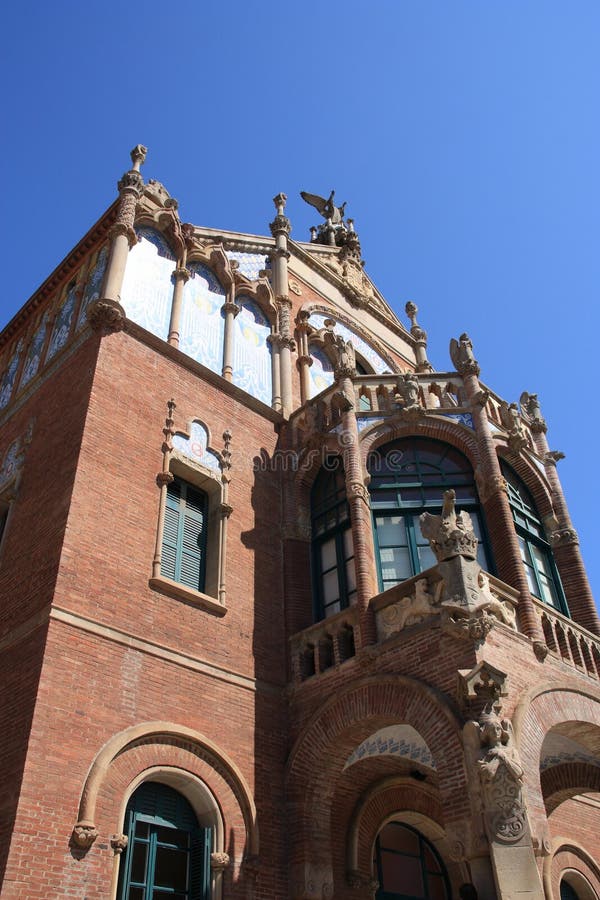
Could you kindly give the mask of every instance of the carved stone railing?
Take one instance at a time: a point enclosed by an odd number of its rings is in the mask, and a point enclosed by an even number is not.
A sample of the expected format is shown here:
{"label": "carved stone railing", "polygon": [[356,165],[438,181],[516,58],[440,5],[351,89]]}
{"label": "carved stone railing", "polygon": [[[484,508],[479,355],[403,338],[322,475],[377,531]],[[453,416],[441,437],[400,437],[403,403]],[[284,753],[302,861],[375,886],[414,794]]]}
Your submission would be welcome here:
{"label": "carved stone railing", "polygon": [[358,613],[356,607],[350,607],[290,637],[293,683],[299,683],[340,666],[356,656],[359,642]]}
{"label": "carved stone railing", "polygon": [[[411,378],[416,380],[418,387],[418,395],[414,401],[424,409],[433,412],[439,408],[448,411],[464,412],[469,410],[464,392],[462,377],[456,373],[438,373],[411,374]],[[369,411],[385,413],[395,412],[404,404],[397,400],[399,375],[389,375],[360,375],[353,379],[356,397],[356,407],[358,411]]]}
{"label": "carved stone railing", "polygon": [[541,601],[533,598],[536,610],[540,617],[546,643],[551,653],[561,658],[564,662],[596,680],[600,680],[600,639],[584,628]]}
{"label": "carved stone railing", "polygon": [[[407,627],[435,617],[451,628],[458,636],[460,625],[446,616],[446,608],[440,604],[443,587],[443,579],[437,567],[433,567],[389,589],[373,598],[371,604],[375,613],[378,642],[384,641],[397,635]],[[516,630],[516,609],[519,597],[518,592],[488,573],[481,571],[479,576],[482,607],[491,614],[483,621],[499,621]],[[485,635],[482,635],[474,639],[485,639]]]}

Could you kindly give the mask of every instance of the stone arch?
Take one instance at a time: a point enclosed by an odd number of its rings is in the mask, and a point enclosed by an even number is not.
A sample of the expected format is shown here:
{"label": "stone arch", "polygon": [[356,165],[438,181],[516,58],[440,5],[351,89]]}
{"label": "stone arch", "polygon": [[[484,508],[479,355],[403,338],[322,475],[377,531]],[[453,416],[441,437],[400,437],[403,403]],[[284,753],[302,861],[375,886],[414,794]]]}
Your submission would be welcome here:
{"label": "stone arch", "polygon": [[313,716],[296,741],[289,758],[287,770],[288,794],[296,830],[292,861],[298,868],[306,858],[312,860],[310,875],[326,889],[333,883],[332,873],[330,819],[332,799],[336,782],[350,751],[376,729],[398,722],[410,723],[423,737],[435,759],[439,777],[439,795],[446,819],[451,822],[463,819],[469,814],[469,792],[459,720],[444,698],[432,688],[414,679],[397,675],[384,676],[367,676],[326,701]]}
{"label": "stone arch", "polygon": [[532,496],[541,519],[545,520],[554,515],[551,493],[546,477],[530,460],[526,453],[513,454],[508,452],[508,448],[501,446],[497,446],[498,458],[503,461],[513,470],[526,486]]}
{"label": "stone arch", "polygon": [[277,310],[272,289],[270,283],[265,279],[261,279],[257,281],[250,281],[239,276],[235,272],[235,289],[234,300],[239,303],[245,298],[255,303],[267,318],[272,329],[275,328],[277,316]]}
{"label": "stone arch", "polygon": [[[529,775],[524,786],[527,798],[532,829],[540,841],[547,840],[547,816],[540,767],[542,745],[549,732],[560,727],[562,733],[577,735],[584,729],[591,729],[595,739],[600,746],[600,696],[575,685],[546,683],[534,687],[522,697],[517,706],[513,718],[513,726],[523,768]],[[574,768],[570,774],[578,774]]]}
{"label": "stone arch", "polygon": [[254,800],[243,775],[234,762],[213,742],[195,730],[168,722],[156,721],[133,726],[113,736],[98,753],[89,770],[81,795],[78,821],[92,827],[97,823],[108,831],[118,832],[127,800],[136,785],[147,779],[150,771],[178,771],[184,780],[187,774],[200,780],[215,798],[226,826],[243,846],[233,848],[239,863],[243,855],[256,855],[260,847]]}
{"label": "stone arch", "polygon": [[600,868],[597,862],[576,842],[569,838],[559,837],[554,840],[549,854],[545,857],[543,867],[543,882],[546,900],[560,900],[560,883],[564,877],[577,891],[580,900],[598,900],[600,896]]}
{"label": "stone arch", "polygon": [[475,434],[469,429],[441,416],[429,415],[416,425],[412,422],[403,422],[399,420],[388,419],[376,422],[372,428],[364,431],[361,435],[361,449],[363,465],[366,469],[368,456],[384,444],[403,438],[429,438],[451,445],[465,455],[476,474],[479,461],[479,453]]}
{"label": "stone arch", "polygon": [[[359,323],[355,320],[345,315],[337,309],[333,309],[321,303],[310,302],[302,305],[300,312],[307,312],[313,314],[323,315],[334,320],[347,327],[373,349],[389,367],[390,373],[395,374],[401,371],[400,367],[396,361],[391,357],[382,344]],[[317,331],[313,329],[315,335]]]}
{"label": "stone arch", "polygon": [[587,762],[563,762],[541,772],[540,782],[548,816],[563,802],[579,794],[592,792],[600,793],[600,767]]}

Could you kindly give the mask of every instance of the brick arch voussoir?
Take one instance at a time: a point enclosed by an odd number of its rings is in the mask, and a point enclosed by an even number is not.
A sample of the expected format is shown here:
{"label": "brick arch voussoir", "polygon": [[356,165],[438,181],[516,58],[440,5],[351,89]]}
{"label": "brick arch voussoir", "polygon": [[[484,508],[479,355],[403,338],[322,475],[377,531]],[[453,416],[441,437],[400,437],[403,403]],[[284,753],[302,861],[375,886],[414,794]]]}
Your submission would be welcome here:
{"label": "brick arch voussoir", "polygon": [[132,783],[150,769],[176,769],[197,777],[206,785],[220,808],[227,830],[232,829],[237,838],[237,846],[252,856],[258,853],[259,843],[256,809],[252,794],[240,770],[216,744],[192,729],[163,722],[153,722],[131,727],[113,736],[96,756],[89,771],[81,796],[78,820],[90,823],[100,822],[112,831],[118,830]]}
{"label": "brick arch voussoir", "polygon": [[406,438],[430,438],[451,445],[461,452],[466,456],[475,472],[480,460],[480,456],[475,433],[466,427],[445,419],[441,416],[429,415],[417,423],[388,419],[361,433],[361,449],[363,464],[366,470],[369,455],[391,441]]}
{"label": "brick arch voussoir", "polygon": [[323,797],[330,801],[339,774],[352,750],[371,733],[386,725],[404,723],[412,725],[425,740],[436,762],[442,801],[453,817],[459,818],[467,813],[469,801],[468,783],[462,744],[460,722],[443,698],[428,686],[404,676],[369,676],[327,701],[313,717],[297,740],[289,758],[287,774],[289,798],[307,812],[318,806],[323,810]]}
{"label": "brick arch voussoir", "polygon": [[549,815],[562,803],[579,794],[593,792],[600,793],[600,767],[583,761],[570,761],[555,765],[543,771],[540,779],[542,792],[545,802],[547,814]]}
{"label": "brick arch voussoir", "polygon": [[515,454],[509,453],[508,448],[498,445],[497,451],[500,459],[505,461],[523,482],[533,497],[539,515],[543,519],[553,514],[551,490],[545,477],[530,461],[525,453]]}

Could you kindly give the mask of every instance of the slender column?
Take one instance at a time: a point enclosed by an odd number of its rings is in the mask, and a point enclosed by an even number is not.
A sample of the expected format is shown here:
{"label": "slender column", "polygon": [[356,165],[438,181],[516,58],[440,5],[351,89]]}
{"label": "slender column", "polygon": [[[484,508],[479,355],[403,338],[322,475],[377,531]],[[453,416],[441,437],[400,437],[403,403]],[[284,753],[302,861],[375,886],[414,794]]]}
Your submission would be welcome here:
{"label": "slender column", "polygon": [[175,269],[172,276],[174,287],[168,337],[168,343],[175,347],[179,346],[182,304],[185,285],[189,279],[190,273],[184,263]]}
{"label": "slender column", "polygon": [[309,369],[313,362],[308,345],[308,321],[310,316],[310,312],[304,310],[299,313],[296,319],[297,329],[299,339],[298,356],[297,364],[300,375],[301,405],[310,399],[310,386]]}
{"label": "slender column", "polygon": [[224,447],[220,459],[222,490],[222,500],[220,508],[220,529],[219,542],[220,540],[218,599],[221,604],[225,606],[226,598],[227,542],[228,519],[232,511],[228,495],[230,479],[231,459],[231,432],[227,430],[223,433]]}
{"label": "slender column", "polygon": [[116,221],[110,232],[111,241],[106,269],[100,295],[101,299],[97,300],[90,311],[90,320],[94,326],[94,318],[98,319],[100,312],[106,317],[106,313],[111,309],[113,325],[126,316],[120,302],[120,295],[129,251],[137,242],[134,226],[136,207],[138,201],[143,194],[144,184],[140,171],[141,164],[145,161],[147,149],[141,145],[137,145],[131,152],[133,168],[124,174],[118,184],[120,198]]}
{"label": "slender column", "polygon": [[224,314],[224,338],[223,365],[222,374],[225,379],[231,382],[233,379],[233,339],[234,319],[238,315],[240,308],[233,299],[234,287],[233,284],[230,289],[230,295],[222,307]]}
{"label": "slender column", "polygon": [[411,301],[406,303],[405,310],[411,322],[411,335],[415,340],[416,371],[420,373],[434,371],[427,357],[427,334],[418,324],[416,318],[418,307]]}
{"label": "slender column", "polygon": [[541,626],[531,597],[508,499],[505,479],[502,475],[485,408],[487,394],[481,387],[479,380],[480,367],[474,357],[471,342],[467,334],[462,334],[458,342],[453,339],[450,346],[451,357],[457,371],[462,376],[467,398],[471,403],[475,431],[477,438],[480,461],[476,477],[479,493],[487,520],[490,524],[490,538],[500,577],[519,592],[518,617],[522,632],[533,640],[536,654],[544,655],[545,643]]}
{"label": "slender column", "polygon": [[274,331],[267,339],[271,347],[272,381],[272,408],[280,412],[282,408],[281,395],[281,380],[280,376],[281,372],[280,361],[280,335]]}
{"label": "slender column", "polygon": [[557,461],[563,457],[561,453],[550,451],[547,439],[547,425],[541,413],[537,395],[524,392],[521,396],[521,405],[527,414],[538,454],[544,462],[547,477],[551,488],[553,505],[558,527],[549,535],[555,560],[558,568],[570,611],[574,620],[596,635],[600,635],[600,623],[579,546],[578,534],[573,527],[556,466]]}
{"label": "slender column", "polygon": [[171,453],[173,449],[172,439],[175,433],[173,415],[176,405],[172,398],[167,404],[168,412],[163,431],[165,438],[162,445],[163,457],[163,465],[162,470],[157,476],[157,483],[160,489],[159,511],[156,540],[152,568],[152,578],[159,578],[161,574],[162,550],[168,485],[175,479],[169,469]]}
{"label": "slender column", "polygon": [[280,192],[273,201],[278,212],[270,225],[271,233],[275,239],[276,245],[271,255],[272,281],[278,312],[280,382],[281,386],[281,405],[284,416],[289,416],[292,409],[292,374],[291,355],[295,347],[291,329],[291,304],[288,291],[288,237],[291,231],[291,223],[284,213],[287,196]]}

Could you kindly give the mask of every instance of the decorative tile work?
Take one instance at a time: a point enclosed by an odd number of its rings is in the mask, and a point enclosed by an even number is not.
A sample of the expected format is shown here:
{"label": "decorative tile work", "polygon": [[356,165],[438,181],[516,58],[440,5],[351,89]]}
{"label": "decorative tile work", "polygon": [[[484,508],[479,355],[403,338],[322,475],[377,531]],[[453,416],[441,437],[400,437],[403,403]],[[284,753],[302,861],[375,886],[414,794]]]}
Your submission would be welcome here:
{"label": "decorative tile work", "polygon": [[371,735],[358,746],[348,758],[344,766],[344,770],[364,758],[378,756],[391,755],[404,758],[421,764],[435,770],[436,766],[434,759],[426,743],[419,733],[409,725],[403,724],[385,727]]}
{"label": "decorative tile work", "polygon": [[313,345],[310,350],[313,361],[312,365],[309,369],[309,374],[311,390],[311,397],[315,396],[319,393],[333,384],[334,380],[333,366],[324,350]]}
{"label": "decorative tile work", "polygon": [[20,339],[15,349],[2,379],[0,386],[0,409],[4,408],[8,403],[12,394],[16,375],[19,364],[24,342],[23,339]]}
{"label": "decorative tile work", "polygon": [[70,332],[72,320],[77,298],[76,291],[76,286],[74,282],[69,289],[61,307],[58,311],[48,349],[46,359],[49,360],[53,358],[59,350],[63,347],[67,340]]}
{"label": "decorative tile work", "polygon": [[173,290],[172,276],[175,266],[175,257],[162,236],[156,230],[141,227],[137,231],[139,243],[131,249],[128,258],[121,294],[121,301],[127,317],[163,340],[167,338],[170,319]]}
{"label": "decorative tile work", "polygon": [[24,387],[37,373],[39,367],[46,334],[48,313],[45,313],[37,329],[31,342],[21,377],[20,388]]}
{"label": "decorative tile work", "polygon": [[173,445],[175,449],[185,456],[213,470],[219,470],[219,461],[215,454],[207,449],[208,433],[202,424],[198,421],[194,421],[191,426],[189,438],[178,432],[173,438]]}
{"label": "decorative tile work", "polygon": [[361,432],[368,428],[372,427],[375,423],[379,421],[383,421],[379,412],[372,415],[357,417],[357,421],[358,431]]}
{"label": "decorative tile work", "polygon": [[234,260],[239,263],[239,267],[238,271],[249,280],[253,281],[258,280],[260,271],[267,268],[267,257],[263,254],[256,254],[233,251],[225,251],[230,260]]}
{"label": "decorative tile work", "polygon": [[[366,360],[372,367],[374,372],[378,374],[382,374],[390,371],[390,364],[386,361],[365,341],[347,326],[337,321],[336,320],[334,328],[335,332],[341,335],[346,340],[351,341],[356,352]],[[310,316],[309,324],[319,330],[324,327],[325,320],[328,318],[334,319],[334,316],[315,313]]]}
{"label": "decorative tile work", "polygon": [[233,365],[233,382],[251,395],[269,405],[272,399],[271,347],[267,342],[271,329],[267,319],[259,308],[250,298],[243,297],[239,299],[241,309],[234,322]]}
{"label": "decorative tile work", "polygon": [[77,321],[76,330],[78,331],[82,328],[86,321],[87,315],[87,311],[89,304],[99,298],[108,256],[108,249],[105,245],[100,252],[93,268],[88,276],[83,298]]}
{"label": "decorative tile work", "polygon": [[2,490],[6,484],[8,484],[16,473],[18,468],[18,461],[20,440],[16,439],[9,447],[5,455],[0,471],[0,490]]}
{"label": "decorative tile work", "polygon": [[451,413],[445,413],[435,409],[436,414],[441,415],[467,427],[474,430],[474,425],[472,415],[469,413],[459,413],[455,414]]}
{"label": "decorative tile work", "polygon": [[543,744],[541,754],[540,770],[543,771],[555,765],[567,762],[583,762],[600,767],[600,758],[583,745],[565,735],[550,732],[546,737]]}
{"label": "decorative tile work", "polygon": [[186,354],[218,374],[222,372],[224,321],[221,310],[225,297],[225,292],[213,273],[205,266],[199,263],[191,263],[188,267],[192,275],[184,287],[179,349]]}

